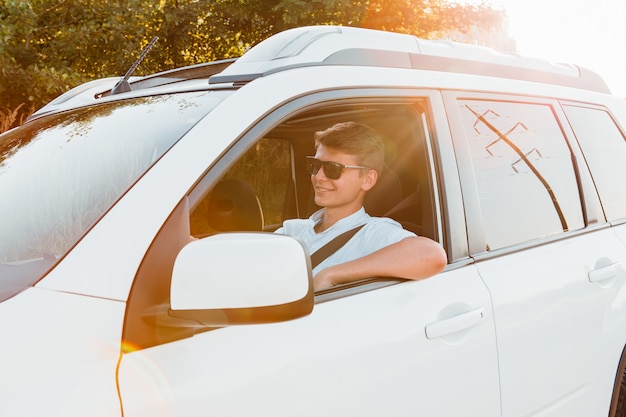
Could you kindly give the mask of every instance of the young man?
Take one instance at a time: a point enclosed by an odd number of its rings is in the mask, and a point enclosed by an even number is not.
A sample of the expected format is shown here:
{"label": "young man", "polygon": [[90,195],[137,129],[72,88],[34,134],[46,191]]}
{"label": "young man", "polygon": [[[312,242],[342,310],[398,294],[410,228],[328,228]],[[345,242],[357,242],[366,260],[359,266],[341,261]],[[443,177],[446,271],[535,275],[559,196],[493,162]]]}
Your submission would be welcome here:
{"label": "young man", "polygon": [[447,257],[442,247],[436,242],[403,229],[400,224],[391,219],[370,217],[362,207],[366,193],[375,185],[384,163],[384,146],[381,138],[368,126],[352,122],[337,124],[326,130],[315,133],[316,156],[306,159],[315,194],[315,203],[323,208],[316,212],[308,219],[287,220],[277,232],[297,237],[303,241],[312,254],[337,236],[359,225],[365,224],[348,242],[313,269],[315,291],[320,291],[336,285],[376,276],[385,276],[412,279],[422,279],[442,271],[447,263]]}

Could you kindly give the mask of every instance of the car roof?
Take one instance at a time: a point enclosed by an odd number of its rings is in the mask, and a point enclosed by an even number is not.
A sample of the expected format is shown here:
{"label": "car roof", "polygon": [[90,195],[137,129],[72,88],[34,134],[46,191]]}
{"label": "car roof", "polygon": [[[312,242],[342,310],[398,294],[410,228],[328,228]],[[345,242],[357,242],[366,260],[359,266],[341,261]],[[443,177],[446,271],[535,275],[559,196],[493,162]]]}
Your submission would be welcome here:
{"label": "car roof", "polygon": [[[357,66],[399,68],[482,75],[560,85],[609,94],[610,90],[602,78],[594,72],[571,64],[558,64],[525,56],[512,52],[499,52],[486,47],[443,40],[425,40],[411,35],[345,26],[307,26],[284,31],[272,36],[256,45],[239,58],[222,60],[174,69],[142,77],[132,77],[128,79],[130,90],[120,93],[120,97],[160,94],[191,89],[234,88],[271,74],[296,68],[320,66]],[[44,115],[82,106],[113,98],[113,89],[119,80],[119,76],[97,80],[78,86],[57,98],[33,114],[28,121]]]}
{"label": "car roof", "polygon": [[602,77],[592,71],[570,64],[559,64],[510,52],[498,52],[491,48],[445,40],[427,40],[411,35],[360,28],[337,26],[311,26],[292,29],[277,34],[258,44],[229,67],[208,79],[211,84],[228,82],[244,83],[269,74],[302,66],[331,65],[372,66],[428,70],[493,76],[561,85],[605,93],[611,93]]}

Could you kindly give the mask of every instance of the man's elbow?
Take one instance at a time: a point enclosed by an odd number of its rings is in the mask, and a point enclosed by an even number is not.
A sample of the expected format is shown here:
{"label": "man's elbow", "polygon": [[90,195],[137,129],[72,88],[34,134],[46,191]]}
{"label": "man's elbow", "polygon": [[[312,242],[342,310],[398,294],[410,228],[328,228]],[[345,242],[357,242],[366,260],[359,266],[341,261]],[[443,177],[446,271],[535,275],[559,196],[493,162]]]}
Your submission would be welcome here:
{"label": "man's elbow", "polygon": [[420,251],[423,256],[421,264],[422,266],[422,278],[430,277],[443,271],[447,265],[448,261],[446,252],[440,244],[430,239],[422,237],[418,237],[421,240],[420,245],[422,246]]}
{"label": "man's elbow", "polygon": [[438,245],[438,248],[434,250],[431,259],[431,263],[433,271],[433,275],[443,271],[447,265],[448,260],[447,255],[445,251],[442,247]]}

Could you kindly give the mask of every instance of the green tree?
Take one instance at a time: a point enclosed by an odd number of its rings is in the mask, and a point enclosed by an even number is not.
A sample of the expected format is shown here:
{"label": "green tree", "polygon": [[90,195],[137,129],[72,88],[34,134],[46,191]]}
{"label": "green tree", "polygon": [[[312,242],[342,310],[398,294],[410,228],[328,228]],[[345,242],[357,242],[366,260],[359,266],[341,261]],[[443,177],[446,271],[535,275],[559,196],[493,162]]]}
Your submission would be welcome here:
{"label": "green tree", "polygon": [[0,0],[0,131],[17,124],[37,108],[76,85],[97,78],[123,75],[154,36],[159,36],[159,41],[136,71],[138,75],[209,61],[240,56],[248,48],[277,32],[297,26],[323,24],[349,25],[407,33],[426,38],[439,38],[450,32],[468,33],[474,28],[485,30],[501,28],[505,13],[486,4],[474,5],[452,3],[446,0],[159,0]]}
{"label": "green tree", "polygon": [[32,111],[70,88],[87,80],[119,73],[121,68],[128,66],[129,57],[138,46],[136,42],[144,37],[143,31],[137,24],[138,16],[128,10],[135,10],[142,2],[133,1],[79,0],[37,0],[23,1],[5,0],[0,3],[0,110],[8,114],[19,108],[20,115],[15,119],[21,120]]}

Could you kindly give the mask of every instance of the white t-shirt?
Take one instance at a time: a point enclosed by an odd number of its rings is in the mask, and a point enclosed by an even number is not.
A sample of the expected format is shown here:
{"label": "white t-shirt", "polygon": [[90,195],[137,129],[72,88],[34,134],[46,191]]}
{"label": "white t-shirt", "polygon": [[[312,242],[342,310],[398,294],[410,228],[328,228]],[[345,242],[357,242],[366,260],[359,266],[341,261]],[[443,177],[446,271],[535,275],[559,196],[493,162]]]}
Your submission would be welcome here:
{"label": "white t-shirt", "polygon": [[365,224],[347,243],[319,264],[313,271],[314,276],[320,271],[327,267],[360,258],[408,237],[417,235],[402,228],[400,224],[392,219],[388,218],[370,217],[363,208],[349,216],[340,220],[323,232],[316,233],[313,226],[322,221],[324,209],[317,211],[308,219],[293,219],[284,221],[283,226],[275,232],[296,237],[305,244],[311,255],[339,235],[360,225]]}

